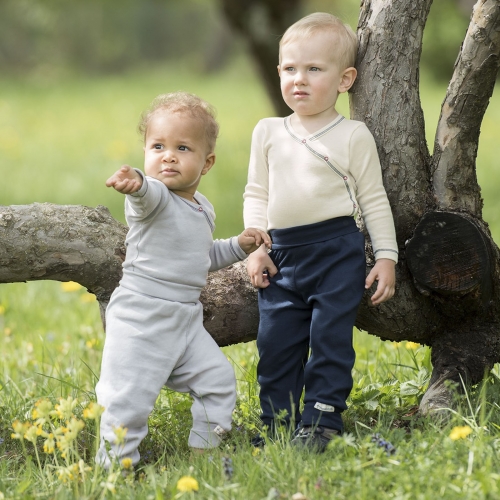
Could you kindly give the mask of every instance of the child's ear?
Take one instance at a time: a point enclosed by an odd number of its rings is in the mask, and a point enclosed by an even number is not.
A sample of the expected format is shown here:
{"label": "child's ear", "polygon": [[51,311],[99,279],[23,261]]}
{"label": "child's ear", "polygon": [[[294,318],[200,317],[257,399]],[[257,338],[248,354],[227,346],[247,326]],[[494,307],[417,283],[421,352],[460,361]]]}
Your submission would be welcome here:
{"label": "child's ear", "polygon": [[353,67],[348,67],[342,72],[341,79],[338,89],[338,92],[341,93],[347,92],[353,85],[357,75],[357,70]]}
{"label": "child's ear", "polygon": [[205,164],[201,172],[201,175],[206,175],[204,174],[208,173],[215,163],[215,161],[216,157],[214,153],[211,153],[207,155],[205,162]]}
{"label": "child's ear", "polygon": [[281,76],[280,65],[277,66],[278,74],[280,76]]}

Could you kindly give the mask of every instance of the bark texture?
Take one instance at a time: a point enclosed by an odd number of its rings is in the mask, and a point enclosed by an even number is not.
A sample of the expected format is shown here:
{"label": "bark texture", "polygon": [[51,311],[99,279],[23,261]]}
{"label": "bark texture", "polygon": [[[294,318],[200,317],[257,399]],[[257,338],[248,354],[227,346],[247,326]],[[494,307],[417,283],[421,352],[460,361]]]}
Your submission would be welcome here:
{"label": "bark texture", "polygon": [[121,277],[121,265],[125,256],[124,240],[128,229],[113,218],[106,207],[100,206],[94,209],[82,206],[62,206],[46,203],[35,203],[31,205],[0,206],[0,283],[21,282],[40,280],[74,281],[79,283],[96,296],[99,302],[102,315],[113,291]]}
{"label": "bark texture", "polygon": [[475,5],[469,27],[456,63],[442,108],[435,139],[432,167],[432,182],[437,208],[445,210],[464,211],[481,218],[482,204],[480,188],[477,182],[475,163],[477,153],[481,122],[492,94],[499,66],[500,42],[500,6],[498,1],[480,1]]}

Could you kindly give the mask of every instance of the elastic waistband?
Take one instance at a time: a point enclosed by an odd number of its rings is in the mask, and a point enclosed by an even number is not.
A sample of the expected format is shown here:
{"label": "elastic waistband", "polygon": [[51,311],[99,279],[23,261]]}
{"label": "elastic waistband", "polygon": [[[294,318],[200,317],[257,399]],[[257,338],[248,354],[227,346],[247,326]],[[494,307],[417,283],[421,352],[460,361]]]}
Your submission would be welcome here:
{"label": "elastic waistband", "polygon": [[[173,282],[162,282],[137,273],[133,273],[125,268],[122,278],[119,284],[124,288],[136,293],[156,298],[174,302],[189,303],[196,303],[199,299],[202,288]],[[147,295],[143,292],[147,290]]]}
{"label": "elastic waistband", "polygon": [[359,228],[356,225],[354,218],[347,216],[343,216],[311,224],[281,229],[274,229],[269,231],[272,239],[272,249],[280,249],[317,243],[355,232],[359,232]]}

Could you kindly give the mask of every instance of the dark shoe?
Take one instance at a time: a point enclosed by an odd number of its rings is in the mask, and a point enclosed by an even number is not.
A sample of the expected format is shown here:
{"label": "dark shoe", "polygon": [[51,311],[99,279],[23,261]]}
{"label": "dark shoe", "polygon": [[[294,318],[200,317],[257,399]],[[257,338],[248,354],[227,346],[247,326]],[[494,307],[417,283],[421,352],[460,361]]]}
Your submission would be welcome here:
{"label": "dark shoe", "polygon": [[326,449],[330,441],[335,437],[340,436],[341,432],[339,430],[320,426],[303,426],[297,430],[294,437],[291,442],[292,446],[295,446],[299,448],[304,448],[319,453],[323,453]]}
{"label": "dark shoe", "polygon": [[293,432],[290,428],[288,423],[281,425],[276,425],[272,424],[269,429],[266,425],[263,430],[255,436],[250,441],[252,446],[258,448],[264,448],[267,442],[272,443],[277,442],[281,443],[288,442]]}
{"label": "dark shoe", "polygon": [[264,448],[266,441],[265,437],[261,434],[257,434],[256,436],[251,439],[251,445],[256,448]]}

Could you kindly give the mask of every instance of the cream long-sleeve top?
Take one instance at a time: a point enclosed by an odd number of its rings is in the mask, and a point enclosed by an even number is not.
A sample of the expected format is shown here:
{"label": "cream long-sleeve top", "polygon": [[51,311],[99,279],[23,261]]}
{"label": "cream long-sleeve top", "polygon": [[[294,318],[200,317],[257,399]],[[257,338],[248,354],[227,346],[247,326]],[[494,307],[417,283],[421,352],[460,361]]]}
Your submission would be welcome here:
{"label": "cream long-sleeve top", "polygon": [[380,162],[373,137],[364,123],[347,119],[340,114],[336,119],[309,136],[301,136],[292,129],[290,118],[267,118],[260,121],[253,131],[248,177],[244,195],[244,222],[246,228],[253,227],[266,231],[276,229],[305,225],[343,216],[354,216],[361,213],[372,242],[375,259],[387,258],[397,262],[398,250],[392,213],[383,183]]}

